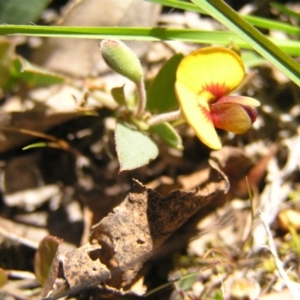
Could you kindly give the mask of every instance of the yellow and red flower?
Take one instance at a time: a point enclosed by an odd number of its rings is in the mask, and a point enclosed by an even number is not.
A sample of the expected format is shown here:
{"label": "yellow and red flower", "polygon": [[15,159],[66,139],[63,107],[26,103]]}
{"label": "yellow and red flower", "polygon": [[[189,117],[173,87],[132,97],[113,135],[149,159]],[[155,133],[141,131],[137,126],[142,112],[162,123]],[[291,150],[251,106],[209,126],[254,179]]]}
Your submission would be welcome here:
{"label": "yellow and red flower", "polygon": [[196,134],[201,141],[211,148],[219,150],[222,146],[220,140],[215,129],[215,127],[239,134],[245,133],[251,126],[256,119],[256,111],[251,107],[256,107],[261,104],[255,99],[243,96],[230,96],[229,94],[235,90],[244,79],[245,73],[245,67],[240,57],[233,51],[229,49],[221,47],[207,47],[195,51],[186,56],[180,63],[177,70],[175,88],[178,101],[183,115],[188,124],[193,128]]}

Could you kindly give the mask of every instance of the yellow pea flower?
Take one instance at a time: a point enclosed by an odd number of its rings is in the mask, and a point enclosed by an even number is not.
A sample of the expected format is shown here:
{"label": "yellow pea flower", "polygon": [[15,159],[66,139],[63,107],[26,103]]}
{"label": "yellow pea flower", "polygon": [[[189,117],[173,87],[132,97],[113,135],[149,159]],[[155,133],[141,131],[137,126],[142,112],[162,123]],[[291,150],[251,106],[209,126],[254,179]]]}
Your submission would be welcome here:
{"label": "yellow pea flower", "polygon": [[245,75],[245,67],[240,57],[234,51],[221,47],[207,47],[195,51],[183,58],[178,67],[176,75],[175,92],[183,115],[188,124],[193,128],[198,138],[205,144],[211,148],[219,150],[222,146],[215,127],[239,134],[245,133],[251,126],[256,119],[256,111],[251,107],[256,107],[261,104],[255,99],[249,97],[239,96],[229,96],[241,83]]}

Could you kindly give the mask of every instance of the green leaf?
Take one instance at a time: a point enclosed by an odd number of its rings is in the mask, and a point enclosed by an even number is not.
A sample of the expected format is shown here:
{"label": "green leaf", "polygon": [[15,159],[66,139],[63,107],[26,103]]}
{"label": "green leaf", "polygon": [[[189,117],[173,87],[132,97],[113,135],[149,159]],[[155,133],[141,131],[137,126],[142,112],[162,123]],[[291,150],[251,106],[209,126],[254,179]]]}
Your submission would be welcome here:
{"label": "green leaf", "polygon": [[43,11],[50,1],[48,0],[0,0],[0,23],[15,24],[26,24],[30,23],[35,22],[39,19]]}
{"label": "green leaf", "polygon": [[111,89],[111,93],[114,99],[120,106],[125,105],[126,105],[126,100],[124,90],[124,85],[120,87],[115,87]]}
{"label": "green leaf", "polygon": [[172,147],[181,150],[183,149],[182,140],[180,136],[174,128],[173,126],[166,122],[149,127],[149,131],[152,133],[156,134],[162,140]]}
{"label": "green leaf", "polygon": [[176,71],[179,64],[183,57],[183,54],[176,54],[167,61],[161,69],[152,83],[148,92],[147,99],[147,110],[155,114],[169,111],[178,108],[178,103],[175,94],[174,86],[176,79]]}
{"label": "green leaf", "polygon": [[13,67],[11,71],[12,76],[16,79],[22,80],[26,82],[30,86],[34,87],[35,86],[45,86],[55,84],[59,84],[64,82],[64,78],[60,75],[46,70],[33,65],[21,57],[17,57],[13,62]]}
{"label": "green leaf", "polygon": [[60,75],[51,72],[34,66],[20,57],[16,57],[12,62],[9,70],[9,74],[8,78],[3,86],[2,86],[4,90],[11,90],[15,86],[19,85],[21,82],[25,82],[29,87],[44,86],[55,84],[59,84],[63,83],[65,79]]}
{"label": "green leaf", "polygon": [[62,242],[61,240],[53,236],[48,235],[40,243],[37,251],[35,257],[34,266],[35,274],[37,279],[43,286],[43,297],[45,297],[51,289],[57,277],[59,268],[59,258],[58,260],[59,252],[59,248]]}
{"label": "green leaf", "polygon": [[293,81],[300,86],[300,65],[267,38],[244,19],[240,16],[222,0],[191,0],[197,5],[203,9],[214,18],[225,25],[250,45],[260,54],[273,64]]}
{"label": "green leaf", "polygon": [[156,145],[148,136],[141,132],[130,128],[122,123],[117,123],[115,133],[115,137],[116,149],[120,166],[120,172],[126,170],[132,170],[138,168],[147,164],[158,156],[158,148]]}
{"label": "green leaf", "polygon": [[55,73],[38,67],[33,65],[26,60],[19,56],[15,55],[15,45],[8,40],[0,39],[0,87],[4,90],[11,90],[14,86],[18,85],[21,81],[25,81],[29,86],[42,86],[55,84],[59,84],[64,82],[64,77]]}

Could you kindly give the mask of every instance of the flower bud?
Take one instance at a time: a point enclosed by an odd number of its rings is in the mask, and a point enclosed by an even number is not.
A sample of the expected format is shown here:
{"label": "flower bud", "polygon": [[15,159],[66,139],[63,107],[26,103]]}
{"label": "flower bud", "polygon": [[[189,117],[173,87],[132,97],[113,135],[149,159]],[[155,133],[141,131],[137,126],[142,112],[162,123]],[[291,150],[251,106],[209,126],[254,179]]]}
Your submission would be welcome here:
{"label": "flower bud", "polygon": [[126,45],[122,42],[117,40],[102,40],[100,43],[100,50],[105,61],[110,68],[116,72],[126,77],[136,83],[140,81],[143,76],[143,72],[141,64],[138,58],[134,52]]}

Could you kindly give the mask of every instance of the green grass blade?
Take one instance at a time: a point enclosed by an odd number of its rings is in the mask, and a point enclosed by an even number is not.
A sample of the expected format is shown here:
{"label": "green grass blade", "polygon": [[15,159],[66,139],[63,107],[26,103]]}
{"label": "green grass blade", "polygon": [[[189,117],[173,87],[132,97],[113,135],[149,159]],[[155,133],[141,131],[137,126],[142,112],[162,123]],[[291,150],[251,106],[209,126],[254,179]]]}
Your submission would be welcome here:
{"label": "green grass blade", "polygon": [[267,19],[266,18],[258,17],[250,15],[245,15],[244,18],[246,20],[253,25],[260,28],[272,30],[277,30],[282,31],[288,34],[295,35],[300,35],[300,28],[286,23]]}
{"label": "green grass blade", "polygon": [[280,12],[285,14],[291,17],[293,17],[299,20],[300,22],[300,14],[287,8],[283,5],[276,3],[270,3],[271,6],[279,10]]}
{"label": "green grass blade", "polygon": [[[103,27],[75,27],[47,26],[25,25],[0,25],[0,35],[8,35],[10,34],[32,36],[68,38],[76,38],[99,39],[112,38],[124,40],[137,40],[150,41],[171,40],[209,44],[214,44],[229,45],[232,41],[239,47],[247,49],[252,49],[251,46],[244,41],[234,33],[225,31],[210,31],[185,29],[163,28],[153,28]],[[300,41],[287,41],[276,39],[270,39],[279,47],[290,55],[299,55]]]}
{"label": "green grass blade", "polygon": [[[254,26],[265,29],[282,31],[288,34],[300,35],[300,28],[283,22],[271,20],[265,18],[249,15],[243,15],[243,18],[249,22]],[[203,14],[208,14],[203,9],[192,3],[185,2],[181,0],[150,0],[150,2],[160,3],[162,5],[171,7],[184,10],[196,12]]]}
{"label": "green grass blade", "polygon": [[280,70],[299,86],[300,86],[300,65],[273,43],[240,16],[224,2],[220,0],[191,0],[197,5],[208,12],[211,16],[226,26],[248,43],[259,53]]}

